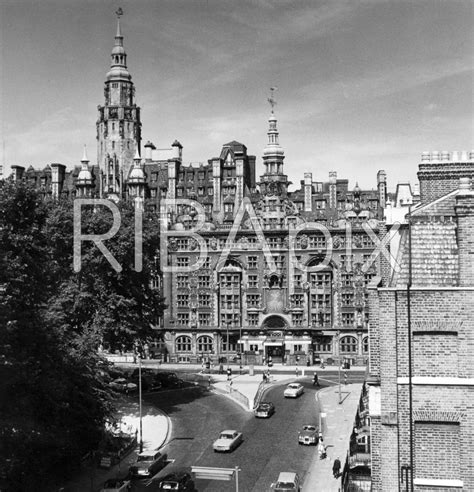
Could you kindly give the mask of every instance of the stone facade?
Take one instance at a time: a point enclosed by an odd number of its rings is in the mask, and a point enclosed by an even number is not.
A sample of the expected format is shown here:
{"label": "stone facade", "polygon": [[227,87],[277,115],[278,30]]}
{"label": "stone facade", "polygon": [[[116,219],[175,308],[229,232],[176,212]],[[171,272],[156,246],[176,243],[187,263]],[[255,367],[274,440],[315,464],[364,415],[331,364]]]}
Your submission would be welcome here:
{"label": "stone facade", "polygon": [[[386,194],[385,173],[379,173],[377,191],[363,191],[358,186],[349,191],[347,180],[338,179],[335,172],[330,173],[329,182],[315,182],[311,173],[305,173],[299,189],[290,192],[288,179],[283,170],[284,152],[280,145],[276,118],[272,110],[269,120],[268,142],[263,152],[264,172],[257,183],[255,177],[255,157],[247,154],[246,145],[233,141],[225,145],[218,156],[199,166],[186,166],[179,161],[153,161],[153,143],[145,163],[145,171],[152,168],[159,197],[175,200],[165,207],[159,202],[162,224],[166,222],[165,243],[161,251],[164,294],[169,304],[161,329],[172,361],[186,362],[230,360],[247,364],[261,363],[271,358],[273,363],[308,364],[320,359],[336,362],[344,359],[355,364],[364,364],[368,357],[367,322],[368,318],[367,287],[373,276],[379,275],[379,258],[371,259],[378,238],[386,232],[381,221]],[[202,265],[196,266],[202,248],[193,231],[200,217],[199,209],[203,220],[197,233],[207,248]],[[147,200],[147,207],[155,207],[155,201]]]}
{"label": "stone facade", "polygon": [[[374,404],[370,405],[372,476],[372,490],[383,491],[406,490],[406,478],[413,480],[414,490],[437,491],[474,490],[474,410],[472,404],[474,393],[474,369],[472,365],[472,350],[474,346],[474,281],[472,270],[474,263],[473,223],[474,217],[474,193],[470,188],[470,177],[464,177],[453,191],[450,175],[457,166],[445,163],[444,168],[445,176],[438,176],[438,183],[446,183],[446,193],[431,202],[423,202],[413,210],[409,217],[409,225],[403,228],[398,261],[401,267],[398,272],[375,280],[369,287],[370,325],[370,397]],[[420,188],[426,190],[430,187],[421,180]]]}
{"label": "stone facade", "polygon": [[[271,358],[276,363],[310,363],[322,359],[329,363],[336,363],[343,359],[355,364],[364,364],[369,356],[367,331],[368,321],[367,284],[390,266],[373,253],[386,231],[383,217],[388,198],[385,171],[378,171],[372,190],[364,190],[331,172],[328,180],[313,179],[313,172],[305,172],[295,191],[291,191],[288,177],[284,172],[285,151],[280,144],[273,95],[270,99],[272,110],[268,120],[267,141],[262,153],[263,172],[257,181],[257,160],[241,142],[230,141],[205,163],[185,164],[182,145],[176,140],[168,149],[157,149],[151,141],[144,144],[144,155],[140,157],[141,135],[140,108],[136,105],[134,88],[128,68],[119,21],[110,66],[105,83],[105,103],[100,106],[97,124],[97,164],[91,166],[85,152],[80,165],[69,171],[63,164],[52,164],[40,170],[18,166],[13,168],[13,179],[23,179],[35,185],[48,197],[104,197],[133,200],[140,209],[161,215],[163,245],[160,252],[163,293],[169,306],[157,330],[157,337],[166,343],[170,359],[177,361],[220,360],[239,360],[245,364],[260,363]],[[193,268],[200,252],[199,240],[208,247],[203,264]],[[201,218],[203,223],[195,236],[192,231]]]}

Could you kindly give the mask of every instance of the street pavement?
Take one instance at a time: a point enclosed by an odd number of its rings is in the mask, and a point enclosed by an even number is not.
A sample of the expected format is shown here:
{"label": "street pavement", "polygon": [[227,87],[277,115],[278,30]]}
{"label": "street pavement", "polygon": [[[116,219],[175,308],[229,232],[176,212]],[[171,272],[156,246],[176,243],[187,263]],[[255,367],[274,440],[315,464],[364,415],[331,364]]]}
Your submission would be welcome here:
{"label": "street pavement", "polygon": [[[349,384],[341,386],[341,404],[337,385],[322,389],[316,393],[315,405],[323,417],[321,421],[324,443],[327,448],[327,458],[311,465],[304,478],[303,492],[313,492],[317,491],[334,492],[341,490],[340,478],[333,478],[332,465],[335,458],[339,457],[343,467],[349,447],[349,442],[359,401],[362,384],[350,382],[354,380],[362,381],[366,369],[358,366],[345,371]],[[211,391],[222,394],[234,400],[246,411],[252,411],[258,391],[279,384],[313,376],[316,371],[321,381],[329,381],[334,384],[338,380],[337,368],[329,367],[322,369],[318,367],[276,366],[271,368],[269,382],[263,385],[263,372],[267,370],[267,366],[257,366],[253,368],[254,375],[249,374],[248,368],[243,368],[241,375],[238,366],[231,366],[233,373],[229,382],[226,374],[217,374],[213,370],[209,375],[200,365],[166,364],[159,364],[155,361],[143,361],[143,366],[158,368],[162,370],[200,374],[202,384],[206,384],[210,375],[212,386]],[[80,492],[100,490],[100,486],[106,479],[125,475],[129,465],[136,459],[136,451],[126,457],[123,462],[108,470],[94,469],[86,467],[61,490],[65,492]],[[146,447],[156,449],[164,445],[170,433],[170,419],[156,408],[143,406],[143,435],[147,438]],[[121,410],[123,423],[138,428],[138,404],[129,404],[132,406]],[[137,365],[127,363],[122,366],[135,367]]]}

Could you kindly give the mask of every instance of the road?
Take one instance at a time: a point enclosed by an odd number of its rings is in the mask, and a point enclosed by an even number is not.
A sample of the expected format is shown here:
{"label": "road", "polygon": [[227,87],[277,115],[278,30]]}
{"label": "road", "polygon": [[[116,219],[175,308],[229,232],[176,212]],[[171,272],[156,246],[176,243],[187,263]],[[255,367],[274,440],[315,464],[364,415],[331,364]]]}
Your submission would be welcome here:
{"label": "road", "polygon": [[[171,440],[164,450],[173,462],[168,465],[151,481],[135,481],[133,491],[156,491],[158,480],[166,474],[177,469],[190,469],[191,465],[230,468],[239,467],[239,492],[265,492],[281,471],[297,471],[303,480],[313,460],[317,448],[298,445],[297,438],[298,429],[305,423],[318,423],[319,418],[316,410],[315,399],[316,390],[309,377],[301,381],[305,387],[305,393],[297,399],[284,399],[282,385],[272,387],[265,396],[265,400],[273,401],[276,407],[276,413],[269,419],[257,419],[232,401],[222,396],[207,392],[199,388],[172,391],[164,394],[158,393],[146,397],[147,401],[167,412],[172,422]],[[243,432],[244,441],[234,452],[223,454],[214,452],[211,445],[223,429],[236,429]],[[234,482],[196,480],[197,491],[216,492],[235,491]],[[321,386],[327,385],[321,380]]]}

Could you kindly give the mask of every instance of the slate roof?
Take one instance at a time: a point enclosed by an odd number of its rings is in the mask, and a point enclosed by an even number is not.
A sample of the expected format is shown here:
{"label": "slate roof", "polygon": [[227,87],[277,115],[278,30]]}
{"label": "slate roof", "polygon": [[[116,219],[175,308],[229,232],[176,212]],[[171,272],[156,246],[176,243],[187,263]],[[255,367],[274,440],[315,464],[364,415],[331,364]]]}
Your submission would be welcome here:
{"label": "slate roof", "polygon": [[[412,286],[458,286],[459,271],[458,246],[456,232],[457,225],[454,212],[455,197],[461,190],[456,190],[434,201],[419,207],[411,214],[412,229],[411,250],[412,276]],[[397,261],[401,268],[399,272],[394,274],[392,281],[392,286],[401,286],[407,284],[409,277],[409,247],[408,228],[402,232],[399,256]]]}

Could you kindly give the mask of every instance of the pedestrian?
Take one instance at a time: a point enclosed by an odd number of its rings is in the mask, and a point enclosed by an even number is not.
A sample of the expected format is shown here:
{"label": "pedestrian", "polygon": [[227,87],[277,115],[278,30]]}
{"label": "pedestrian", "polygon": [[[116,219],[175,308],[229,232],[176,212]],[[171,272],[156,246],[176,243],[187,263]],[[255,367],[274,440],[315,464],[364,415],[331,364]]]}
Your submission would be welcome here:
{"label": "pedestrian", "polygon": [[296,367],[295,370],[295,375],[297,378],[299,373],[298,372],[298,367]]}
{"label": "pedestrian", "polygon": [[266,379],[267,379],[265,372],[263,372],[263,383],[266,383]]}
{"label": "pedestrian", "polygon": [[337,457],[334,461],[332,469],[333,469],[333,472],[334,478],[338,478],[340,473],[341,463],[339,457]]}
{"label": "pedestrian", "polygon": [[317,373],[315,371],[313,378],[313,386],[318,386],[319,388],[319,382]]}
{"label": "pedestrian", "polygon": [[208,386],[209,390],[211,388],[212,380],[210,375],[209,374],[208,381]]}
{"label": "pedestrian", "polygon": [[227,379],[228,381],[231,380],[232,371],[231,368],[228,368],[227,371]]}
{"label": "pedestrian", "polygon": [[222,362],[219,366],[219,374],[224,374],[224,368]]}

